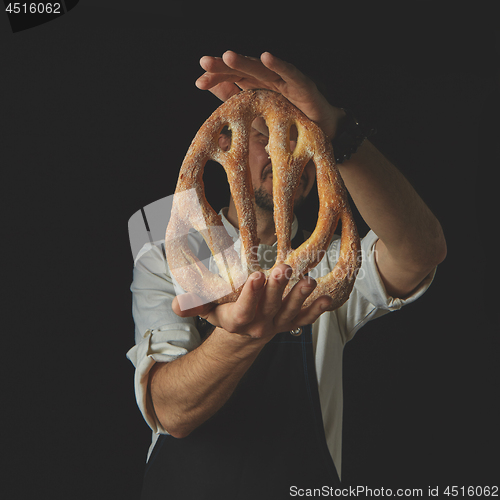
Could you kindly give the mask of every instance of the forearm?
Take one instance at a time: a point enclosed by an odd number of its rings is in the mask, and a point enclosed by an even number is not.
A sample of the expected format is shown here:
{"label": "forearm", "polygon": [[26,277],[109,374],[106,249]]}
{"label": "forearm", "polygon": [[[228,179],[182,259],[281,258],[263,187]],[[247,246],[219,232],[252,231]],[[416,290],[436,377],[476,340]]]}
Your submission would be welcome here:
{"label": "forearm", "polygon": [[420,268],[433,267],[445,251],[444,237],[439,222],[405,177],[367,139],[350,160],[339,166],[340,173],[353,200],[361,215],[370,228],[375,232],[393,259],[409,266]]}
{"label": "forearm", "polygon": [[157,363],[153,368],[149,383],[149,389],[157,417],[164,428],[175,437],[183,438],[217,412],[230,397],[241,378],[250,367],[266,342],[260,340],[229,333],[217,327],[212,334],[196,349],[170,363]]}

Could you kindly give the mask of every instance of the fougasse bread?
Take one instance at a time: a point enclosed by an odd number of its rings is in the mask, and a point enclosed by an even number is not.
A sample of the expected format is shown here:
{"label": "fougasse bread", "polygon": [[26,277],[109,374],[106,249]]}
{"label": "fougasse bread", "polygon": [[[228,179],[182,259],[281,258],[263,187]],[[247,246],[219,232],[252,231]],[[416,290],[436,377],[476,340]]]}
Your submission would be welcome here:
{"label": "fougasse bread", "polygon": [[[206,301],[219,304],[236,301],[248,276],[257,270],[268,275],[276,265],[283,263],[291,266],[292,275],[284,294],[288,293],[292,286],[319,263],[329,245],[339,220],[343,225],[338,260],[331,273],[317,279],[317,287],[304,304],[304,308],[321,295],[330,295],[334,300],[330,310],[340,307],[349,297],[361,262],[359,237],[348,202],[345,186],[335,164],[332,146],[320,128],[279,93],[268,90],[247,90],[234,95],[219,107],[201,127],[192,142],[181,166],[165,240],[166,255],[170,271],[182,288]],[[249,135],[253,121],[263,116],[269,131],[268,151],[272,162],[274,214],[277,242],[277,259],[272,269],[264,270],[259,265],[255,249],[259,242],[254,205],[254,198],[248,162]],[[305,165],[311,160],[315,163],[319,201],[319,213],[316,227],[308,239],[295,250],[291,249],[291,228],[293,220],[293,200]],[[221,164],[226,171],[231,193],[237,212],[241,243],[241,250],[236,249],[219,216],[208,203],[205,194],[203,180],[204,166],[209,159]],[[218,267],[219,274],[211,272],[194,254],[189,245],[189,232],[192,228],[202,234]],[[231,131],[231,143],[227,152],[219,146],[218,136],[226,125]],[[295,149],[290,149],[290,131],[294,125],[298,133]]]}

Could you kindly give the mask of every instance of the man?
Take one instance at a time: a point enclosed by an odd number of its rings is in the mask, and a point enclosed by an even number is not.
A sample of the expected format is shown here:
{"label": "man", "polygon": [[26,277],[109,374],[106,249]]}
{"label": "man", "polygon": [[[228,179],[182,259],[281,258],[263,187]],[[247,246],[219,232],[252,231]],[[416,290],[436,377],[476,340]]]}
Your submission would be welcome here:
{"label": "man", "polygon": [[[363,264],[349,301],[336,311],[325,312],[332,300],[321,296],[305,309],[300,307],[316,285],[312,277],[301,279],[283,301],[282,294],[288,280],[287,265],[277,266],[267,281],[262,273],[251,274],[237,302],[214,307],[208,304],[183,311],[175,294],[161,251],[155,246],[145,247],[136,263],[133,286],[137,345],[127,354],[136,367],[136,389],[139,406],[155,435],[145,477],[143,498],[187,498],[289,498],[291,488],[318,488],[337,485],[340,476],[342,401],[342,348],[365,323],[418,298],[431,283],[435,267],[446,257],[446,243],[439,223],[405,178],[367,139],[350,159],[338,166],[349,193],[371,230],[362,242]],[[244,57],[228,50],[221,58],[203,57],[200,62],[205,72],[195,84],[225,100],[242,89],[267,88],[281,93],[322,128],[329,139],[335,139],[345,123],[345,111],[330,105],[311,80],[291,65],[265,52],[260,59]],[[272,206],[272,179],[265,126],[257,121],[251,134],[249,148],[251,176],[256,196],[257,231],[261,242],[258,254],[263,255],[276,243]],[[232,199],[223,214],[223,223],[234,241],[238,238],[238,222]],[[333,267],[338,250],[338,240],[334,240],[318,268],[320,276]],[[308,165],[295,198],[308,196],[314,181],[314,166]],[[194,319],[200,315],[216,328],[205,338],[201,338]],[[292,230],[294,248],[302,241],[295,220]],[[220,145],[228,148],[230,138],[221,134]],[[304,328],[301,337],[289,335],[299,327]]]}

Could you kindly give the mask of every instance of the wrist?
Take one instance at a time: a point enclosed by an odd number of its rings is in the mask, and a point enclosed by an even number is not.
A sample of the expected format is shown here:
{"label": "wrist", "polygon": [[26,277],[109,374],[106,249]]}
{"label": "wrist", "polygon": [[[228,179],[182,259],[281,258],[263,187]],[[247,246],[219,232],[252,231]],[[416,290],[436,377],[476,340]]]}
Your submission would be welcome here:
{"label": "wrist", "polygon": [[216,326],[211,336],[217,341],[223,344],[225,351],[240,358],[248,356],[252,356],[257,353],[262,349],[269,339],[255,338],[248,335],[239,334],[235,333],[231,333],[224,329]]}
{"label": "wrist", "polygon": [[367,138],[372,136],[377,132],[374,128],[361,124],[351,111],[342,109],[344,116],[337,129],[336,134],[332,142],[336,164],[341,164],[345,161],[350,159]]}
{"label": "wrist", "polygon": [[332,141],[342,130],[347,116],[346,111],[342,108],[336,107],[330,105],[330,117],[329,124],[325,127],[324,132],[327,137],[328,141]]}

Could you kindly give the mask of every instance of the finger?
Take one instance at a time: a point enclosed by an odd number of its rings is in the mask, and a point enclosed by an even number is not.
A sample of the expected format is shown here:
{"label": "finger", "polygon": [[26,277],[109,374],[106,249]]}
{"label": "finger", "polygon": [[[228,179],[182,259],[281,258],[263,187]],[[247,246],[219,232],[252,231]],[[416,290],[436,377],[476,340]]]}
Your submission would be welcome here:
{"label": "finger", "polygon": [[260,88],[268,88],[264,83],[260,83],[252,79],[241,78],[230,75],[219,75],[215,78],[212,78],[212,75],[205,74],[195,82],[196,86],[202,90],[209,90],[223,100],[218,94],[223,95],[228,95],[228,98],[242,90],[246,90]]}
{"label": "finger", "polygon": [[224,81],[239,82],[237,81],[248,80],[246,84],[250,87],[256,83],[252,81],[253,79],[250,75],[229,66],[220,58],[208,56],[205,56],[200,59],[200,64],[206,71],[197,81],[197,86],[210,87]]}
{"label": "finger", "polygon": [[264,52],[261,56],[261,62],[268,70],[276,74],[285,82],[301,86],[302,86],[313,82],[293,65],[280,59],[268,52]]}
{"label": "finger", "polygon": [[227,67],[220,57],[208,56],[202,56],[199,62],[200,65],[205,71],[210,72],[214,72],[220,67]]}
{"label": "finger", "polygon": [[268,137],[269,137],[269,130],[265,120],[263,117],[257,117],[252,123],[252,127],[262,134]]}
{"label": "finger", "polygon": [[244,74],[226,64],[223,58],[217,57],[207,56],[203,56],[200,60],[200,65],[205,71],[209,73],[226,74],[230,74],[235,75],[241,77],[245,76]]}
{"label": "finger", "polygon": [[222,55],[223,62],[234,71],[236,71],[242,76],[244,75],[263,82],[273,82],[280,80],[280,76],[272,70],[264,65],[262,61],[256,58],[244,56],[231,51],[227,51]]}
{"label": "finger", "polygon": [[308,277],[301,280],[297,283],[295,285],[283,301],[282,307],[276,316],[274,322],[276,326],[280,327],[280,324],[284,328],[291,323],[293,323],[295,319],[300,312],[304,302],[314,290],[317,284],[315,280],[309,277]]}
{"label": "finger", "polygon": [[195,85],[202,90],[207,90],[221,83],[226,82],[232,83],[237,82],[243,78],[239,76],[227,73],[215,73],[207,72],[202,75],[196,80]]}
{"label": "finger", "polygon": [[194,294],[190,293],[184,293],[186,294],[179,295],[174,298],[172,304],[172,309],[174,313],[181,317],[190,317],[200,315],[200,316],[208,314],[210,310],[215,306],[210,303],[204,303],[201,298]]}
{"label": "finger", "polygon": [[282,298],[284,290],[291,276],[292,272],[291,267],[284,264],[276,266],[269,276],[267,282],[264,295],[262,300],[261,311],[263,315],[273,317],[278,312],[282,305]]}
{"label": "finger", "polygon": [[301,326],[314,323],[318,318],[318,317],[329,309],[333,303],[333,299],[328,296],[321,296],[316,299],[312,304],[307,307],[301,309],[299,313],[296,317],[292,323],[292,329]]}
{"label": "finger", "polygon": [[250,275],[241,292],[236,302],[228,304],[224,304],[213,309],[205,318],[211,323],[216,325],[220,325],[229,332],[237,333],[246,325],[252,321],[255,316],[263,291],[266,280],[263,273],[257,272]]}
{"label": "finger", "polygon": [[240,92],[242,88],[235,84],[245,76],[237,71],[229,67],[223,62],[222,58],[209,56],[203,56],[200,60],[200,66],[207,71],[196,80],[195,85],[202,90],[209,90],[220,99],[224,101],[233,95]]}
{"label": "finger", "polygon": [[224,82],[219,84],[212,88],[208,89],[210,92],[224,102],[231,97],[241,92],[241,88],[236,85],[236,84],[228,82]]}
{"label": "finger", "polygon": [[206,75],[202,75],[194,84],[201,90],[208,90],[222,101],[225,101],[234,95],[240,92],[241,88],[230,80],[226,81],[222,79],[218,81],[212,79]]}

